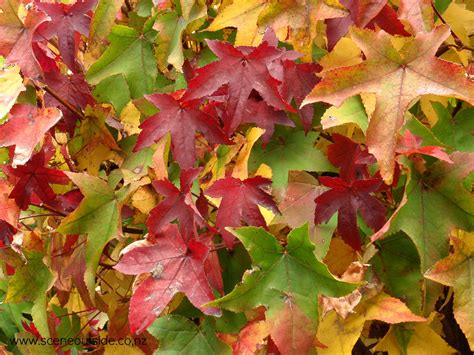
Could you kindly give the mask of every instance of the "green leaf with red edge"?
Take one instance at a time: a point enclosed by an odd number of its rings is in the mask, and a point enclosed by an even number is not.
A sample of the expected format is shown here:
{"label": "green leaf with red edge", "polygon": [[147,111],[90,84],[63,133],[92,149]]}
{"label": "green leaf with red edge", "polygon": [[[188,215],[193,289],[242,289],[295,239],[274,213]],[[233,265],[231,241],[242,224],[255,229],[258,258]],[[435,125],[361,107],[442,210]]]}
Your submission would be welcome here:
{"label": "green leaf with red edge", "polygon": [[394,157],[398,132],[404,123],[404,115],[410,104],[422,95],[428,94],[455,97],[474,104],[474,83],[468,79],[462,66],[436,58],[436,52],[441,44],[448,38],[450,31],[448,27],[443,25],[428,33],[419,33],[413,38],[407,38],[401,48],[397,50],[392,42],[393,37],[383,31],[377,32],[352,28],[351,35],[352,39],[363,51],[367,60],[355,66],[340,68],[327,72],[322,80],[304,100],[303,105],[315,102],[322,101],[341,106],[346,98],[362,93],[374,93],[376,98],[375,110],[369,124],[367,132],[367,143],[369,150],[377,159],[382,176],[387,183],[392,182],[394,169]]}
{"label": "green leaf with red edge", "polygon": [[324,264],[317,260],[314,254],[314,246],[309,239],[307,225],[295,229],[289,234],[286,247],[281,246],[275,237],[261,228],[245,227],[230,230],[243,244],[248,251],[252,259],[252,269],[245,273],[241,284],[237,285],[232,292],[219,299],[207,305],[216,306],[236,312],[241,312],[261,306],[266,308],[266,318],[270,334],[282,353],[293,353],[304,354],[312,347],[316,332],[318,321],[318,295],[322,294],[333,297],[339,297],[349,293],[357,288],[358,284],[345,283],[336,279],[328,270]]}

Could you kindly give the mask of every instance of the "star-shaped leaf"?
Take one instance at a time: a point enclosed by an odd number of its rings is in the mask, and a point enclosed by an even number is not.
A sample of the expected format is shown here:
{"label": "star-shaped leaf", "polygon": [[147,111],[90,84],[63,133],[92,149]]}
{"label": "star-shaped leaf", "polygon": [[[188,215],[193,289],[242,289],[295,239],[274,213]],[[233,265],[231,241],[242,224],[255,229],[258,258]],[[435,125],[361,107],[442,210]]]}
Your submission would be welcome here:
{"label": "star-shaped leaf", "polygon": [[318,296],[322,294],[333,297],[339,297],[349,293],[356,288],[358,284],[350,284],[339,281],[330,273],[325,265],[316,259],[314,255],[314,246],[309,240],[307,224],[294,230],[289,234],[286,247],[281,246],[276,238],[262,229],[253,227],[243,227],[231,231],[241,241],[251,256],[253,268],[245,273],[242,283],[235,287],[231,293],[209,304],[213,306],[218,306],[236,312],[240,312],[261,306],[266,308],[266,319],[270,329],[270,334],[282,353],[305,354],[313,345],[318,321]]}
{"label": "star-shaped leaf", "polygon": [[87,14],[94,6],[98,0],[85,0],[77,1],[73,4],[69,5],[62,3],[48,3],[36,0],[36,6],[50,16],[51,20],[38,28],[38,35],[48,39],[56,35],[58,39],[58,47],[65,64],[72,70],[76,71],[75,58],[78,48],[78,42],[75,38],[76,33],[88,36],[89,32],[90,18]]}
{"label": "star-shaped leaf", "polygon": [[234,235],[225,230],[226,227],[237,227],[242,225],[242,221],[249,225],[260,226],[266,226],[265,220],[258,207],[259,205],[268,208],[276,214],[280,213],[271,195],[267,193],[264,189],[269,187],[272,182],[268,179],[258,176],[242,180],[236,178],[230,177],[216,181],[205,192],[206,195],[217,198],[221,197],[222,199],[217,213],[216,224],[226,243],[229,247],[233,246]]}
{"label": "star-shaped leaf", "polygon": [[30,204],[34,199],[38,199],[44,203],[52,202],[57,196],[49,185],[50,183],[59,184],[69,184],[69,179],[62,171],[46,167],[49,157],[42,151],[33,156],[31,160],[26,164],[13,168],[9,166],[5,168],[10,178],[15,177],[16,181],[14,189],[10,193],[9,197],[15,200],[17,204],[22,210],[26,210]]}
{"label": "star-shaped leaf", "polygon": [[196,233],[196,226],[203,226],[204,222],[203,218],[197,208],[192,198],[191,189],[193,182],[199,174],[200,169],[189,169],[181,172],[180,179],[180,190],[173,183],[168,180],[153,181],[153,186],[157,192],[165,197],[156,207],[152,209],[147,221],[147,226],[152,233],[158,233],[170,223],[176,220],[178,220],[181,233],[188,238]]}
{"label": "star-shaped leaf", "polygon": [[322,176],[318,179],[323,185],[332,188],[317,197],[316,196],[315,224],[319,224],[328,221],[333,214],[338,210],[338,224],[337,229],[343,240],[355,250],[360,250],[360,246],[361,242],[357,224],[357,213],[358,211],[369,227],[376,231],[384,225],[385,221],[385,207],[374,197],[369,194],[378,190],[382,185],[382,180],[376,178],[347,181],[340,178],[334,178]]}
{"label": "star-shaped leaf", "polygon": [[102,179],[88,175],[84,173],[76,173],[66,172],[67,176],[78,186],[84,196],[78,207],[71,213],[63,219],[57,230],[61,234],[83,234],[87,235],[86,259],[87,263],[85,278],[86,284],[92,299],[95,291],[95,274],[104,246],[112,239],[122,234],[121,221],[121,209],[126,199],[136,186],[129,185],[116,192]]}
{"label": "star-shaped leaf", "polygon": [[43,140],[45,133],[55,125],[62,118],[62,112],[56,108],[50,108],[40,109],[34,106],[27,104],[16,104],[10,111],[7,122],[0,126],[0,147],[15,146],[15,154],[13,158],[13,164],[25,164],[30,158],[33,153],[35,146]]}
{"label": "star-shaped leaf", "polygon": [[448,37],[450,33],[448,26],[440,26],[428,33],[418,33],[415,38],[406,38],[401,49],[397,50],[392,42],[394,38],[383,31],[375,32],[367,30],[353,29],[351,33],[352,39],[363,51],[367,60],[355,66],[340,68],[327,72],[324,78],[315,87],[302,104],[322,101],[337,105],[342,104],[345,99],[360,93],[374,93],[376,98],[375,110],[367,131],[367,142],[370,152],[377,158],[382,176],[388,184],[393,180],[394,156],[398,133],[404,122],[404,115],[411,102],[422,95],[429,94],[454,97],[474,103],[474,83],[468,79],[462,66],[436,58],[435,55],[438,48]]}
{"label": "star-shaped leaf", "polygon": [[212,94],[226,84],[228,93],[226,100],[227,104],[224,116],[224,132],[230,135],[245,120],[245,108],[252,90],[256,90],[267,104],[279,109],[294,110],[281,96],[278,89],[279,81],[271,76],[267,66],[275,60],[283,56],[285,52],[277,47],[270,45],[265,41],[256,48],[248,47],[234,47],[228,43],[211,40],[207,40],[208,47],[221,59],[197,70],[197,75],[189,83],[189,88],[184,96],[184,100],[189,100],[204,97]]}
{"label": "star-shaped leaf", "polygon": [[453,251],[449,256],[439,261],[425,273],[425,277],[445,285],[453,287],[454,291],[454,315],[457,321],[467,338],[469,342],[471,349],[474,349],[474,250],[474,234],[460,231],[451,236]]}
{"label": "star-shaped leaf", "polygon": [[139,333],[146,329],[160,314],[166,306],[178,292],[183,292],[193,304],[206,314],[213,315],[221,315],[220,310],[214,307],[201,306],[215,298],[205,272],[204,264],[209,252],[209,247],[193,238],[186,243],[176,225],[168,224],[156,238],[156,244],[142,245],[135,246],[131,245],[124,253],[120,261],[114,268],[124,274],[133,275],[150,273],[149,277],[140,284],[131,298],[129,320],[132,333]]}
{"label": "star-shaped leaf", "polygon": [[200,101],[196,100],[186,101],[180,98],[177,99],[170,95],[164,94],[154,94],[152,95],[145,95],[146,99],[160,109],[160,112],[147,119],[140,127],[142,131],[139,136],[135,150],[144,148],[161,139],[164,135],[170,132],[171,136],[172,150],[174,156],[181,168],[188,169],[194,166],[196,159],[195,132],[200,131],[209,142],[216,144],[233,144],[223,133],[218,125],[217,120],[199,109]]}

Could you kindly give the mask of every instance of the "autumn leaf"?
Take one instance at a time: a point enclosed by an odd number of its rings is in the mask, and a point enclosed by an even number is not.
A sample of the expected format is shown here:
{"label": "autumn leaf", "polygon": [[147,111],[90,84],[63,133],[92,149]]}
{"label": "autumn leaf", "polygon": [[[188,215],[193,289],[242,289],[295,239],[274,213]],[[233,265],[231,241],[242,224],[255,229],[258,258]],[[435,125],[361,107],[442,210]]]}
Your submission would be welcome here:
{"label": "autumn leaf", "polygon": [[338,210],[338,222],[337,229],[344,241],[356,250],[360,250],[361,246],[361,242],[357,224],[357,213],[359,212],[369,227],[376,231],[384,225],[385,221],[385,208],[379,200],[369,194],[378,190],[382,185],[382,180],[375,178],[349,181],[345,181],[340,178],[320,177],[319,180],[323,185],[332,188],[317,197],[316,196],[315,224],[319,224],[328,221],[333,214]]}
{"label": "autumn leaf", "polygon": [[156,236],[156,245],[136,246],[130,245],[121,258],[115,269],[125,274],[134,275],[150,273],[150,276],[140,283],[131,300],[129,319],[132,333],[140,333],[148,327],[161,313],[177,292],[183,292],[193,304],[206,314],[213,315],[220,315],[220,310],[213,307],[206,307],[202,305],[215,299],[204,269],[204,264],[209,252],[209,247],[193,238],[187,242],[180,234],[176,225],[168,225],[162,232]]}
{"label": "autumn leaf", "polygon": [[[44,136],[62,117],[62,112],[55,108],[51,108],[39,109],[34,106],[26,104],[17,104],[11,109],[8,117],[8,121],[0,126],[0,147],[15,146],[15,154],[13,158],[13,165],[25,164],[32,156],[35,146],[43,140]],[[25,139],[25,135],[29,138]]]}
{"label": "autumn leaf", "polygon": [[80,204],[74,211],[64,218],[58,228],[58,232],[65,234],[84,234],[88,235],[87,242],[86,256],[87,266],[85,276],[86,284],[92,299],[95,291],[95,274],[102,251],[107,242],[121,234],[121,217],[120,212],[123,205],[128,196],[133,190],[133,186],[128,186],[124,187],[117,192],[102,179],[88,175],[84,173],[75,173],[67,172],[66,174],[81,191],[84,197]]}
{"label": "autumn leaf", "polygon": [[244,120],[245,107],[247,106],[249,96],[254,89],[267,104],[278,109],[294,110],[281,96],[278,89],[279,81],[270,75],[268,65],[273,61],[283,56],[284,52],[280,49],[270,45],[265,41],[256,48],[246,47],[234,47],[228,43],[208,40],[207,43],[210,49],[218,56],[219,60],[197,70],[197,76],[190,81],[188,89],[183,97],[185,101],[211,95],[224,85],[228,85],[227,103],[224,118],[224,133],[229,134],[233,133]]}
{"label": "autumn leaf", "polygon": [[162,138],[166,133],[170,132],[172,151],[176,159],[182,168],[187,169],[192,168],[196,159],[195,136],[195,131],[200,131],[208,141],[214,144],[233,144],[223,133],[214,118],[199,109],[200,101],[196,100],[186,101],[180,97],[176,98],[170,95],[162,94],[154,94],[152,95],[145,95],[146,99],[160,109],[159,113],[149,118],[139,126],[142,130],[139,136],[135,150],[138,150],[148,146]]}
{"label": "autumn leaf", "polygon": [[33,51],[32,44],[34,33],[40,25],[48,21],[48,16],[43,12],[33,8],[28,11],[23,22],[18,15],[20,1],[14,0],[2,0],[0,7],[2,11],[0,14],[0,35],[2,39],[0,42],[0,54],[6,58],[6,63],[11,64],[18,64],[23,74],[33,79],[40,79],[42,76],[41,68]]}
{"label": "autumn leaf", "polygon": [[228,247],[232,249],[234,237],[233,234],[227,231],[225,227],[237,227],[242,225],[242,222],[257,226],[266,226],[265,220],[259,209],[259,205],[269,209],[277,215],[279,211],[271,196],[264,190],[271,184],[270,180],[258,176],[243,180],[231,177],[219,180],[213,183],[205,192],[206,195],[217,198],[222,197],[219,207],[216,219],[216,225],[219,229]]}
{"label": "autumn leaf", "polygon": [[305,99],[303,105],[321,100],[338,106],[348,97],[361,93],[376,93],[376,107],[367,131],[367,143],[370,151],[377,159],[382,176],[388,184],[393,180],[394,156],[396,145],[396,135],[404,123],[404,115],[411,102],[422,95],[431,94],[454,97],[474,103],[474,83],[467,79],[463,68],[459,65],[442,60],[435,57],[437,49],[450,34],[449,27],[440,26],[428,33],[418,33],[414,39],[406,39],[402,48],[397,51],[391,41],[393,37],[382,31],[377,33],[367,30],[352,29],[351,34],[352,39],[363,51],[368,59],[360,64],[327,72],[322,80]]}
{"label": "autumn leaf", "polygon": [[186,238],[190,237],[196,233],[196,226],[204,226],[204,221],[192,198],[191,189],[193,182],[197,177],[199,173],[199,169],[190,169],[181,172],[180,179],[180,190],[168,180],[161,180],[153,182],[153,186],[157,192],[166,198],[150,211],[147,222],[147,226],[152,233],[159,233],[170,223],[176,220],[179,220],[179,227],[182,235]]}
{"label": "autumn leaf", "polygon": [[58,47],[65,64],[73,71],[76,71],[75,59],[78,48],[79,41],[77,40],[76,33],[88,36],[89,32],[90,18],[87,14],[96,5],[96,0],[82,0],[70,5],[59,3],[48,3],[37,1],[35,3],[38,8],[46,13],[52,19],[41,25],[37,30],[37,36],[40,36],[47,40],[56,35],[58,39]]}
{"label": "autumn leaf", "polygon": [[445,258],[440,260],[427,271],[424,276],[430,279],[448,286],[454,287],[454,315],[457,321],[467,338],[472,350],[474,346],[474,300],[472,296],[474,280],[473,279],[472,260],[474,255],[473,234],[461,231],[451,233],[451,243],[455,251]]}
{"label": "autumn leaf", "polygon": [[22,210],[26,210],[33,201],[39,201],[45,203],[51,202],[56,198],[56,194],[50,186],[51,183],[64,185],[69,183],[69,179],[62,171],[46,167],[51,154],[46,154],[43,150],[35,155],[27,164],[18,166],[15,168],[8,167],[5,169],[10,178],[15,180],[15,186],[8,197],[14,199],[16,203]]}
{"label": "autumn leaf", "polygon": [[452,164],[452,162],[448,155],[444,150],[444,148],[436,146],[422,146],[422,139],[414,135],[407,129],[404,134],[399,138],[396,150],[397,153],[409,156],[412,154],[422,154],[431,156],[447,162]]}
{"label": "autumn leaf", "polygon": [[[288,243],[285,248],[280,245],[275,237],[260,228],[250,227],[243,227],[231,231],[243,244],[248,251],[252,259],[253,268],[244,275],[242,283],[236,286],[231,293],[209,304],[213,306],[217,306],[237,312],[265,305],[267,323],[273,339],[282,353],[306,353],[312,346],[316,332],[318,308],[318,294],[324,294],[328,296],[338,297],[348,293],[356,288],[358,284],[350,284],[339,281],[330,274],[326,266],[317,260],[313,254],[314,246],[310,241],[308,235],[308,229],[306,225],[292,231],[288,236]],[[305,280],[299,283],[295,280]]]}

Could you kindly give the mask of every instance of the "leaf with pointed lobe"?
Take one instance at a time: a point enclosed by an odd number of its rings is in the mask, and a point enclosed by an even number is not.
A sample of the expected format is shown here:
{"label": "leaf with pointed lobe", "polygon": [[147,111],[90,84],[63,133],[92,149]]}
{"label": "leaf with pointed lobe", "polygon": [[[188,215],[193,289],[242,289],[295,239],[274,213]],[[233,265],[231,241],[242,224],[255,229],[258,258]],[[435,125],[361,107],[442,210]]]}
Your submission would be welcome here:
{"label": "leaf with pointed lobe", "polygon": [[193,100],[187,101],[181,98],[177,98],[167,94],[154,94],[152,95],[145,95],[146,99],[160,109],[160,112],[147,119],[140,127],[142,129],[135,147],[135,151],[146,147],[159,140],[170,131],[171,137],[171,144],[174,157],[183,169],[188,169],[194,166],[196,160],[195,131],[201,132],[208,141],[215,144],[233,144],[223,133],[214,119],[209,115],[199,109],[200,100]]}
{"label": "leaf with pointed lobe", "polygon": [[335,133],[331,136],[334,142],[328,146],[328,159],[333,165],[340,168],[340,177],[344,180],[349,181],[353,181],[358,178],[366,178],[370,177],[367,167],[369,165],[375,163],[375,159],[367,150],[363,150],[360,145],[348,138],[340,134]]}
{"label": "leaf with pointed lobe", "polygon": [[7,67],[9,66],[2,67],[0,64],[0,119],[4,117],[10,110],[14,104],[21,92],[25,90],[23,83],[22,77],[20,75],[20,68],[16,66]]}
{"label": "leaf with pointed lobe", "polygon": [[15,200],[9,197],[13,187],[7,180],[0,179],[0,220],[4,221],[11,225],[15,228],[18,221],[20,210],[15,202]]}
{"label": "leaf with pointed lobe", "polygon": [[135,291],[131,299],[129,319],[132,333],[139,333],[146,329],[160,314],[178,292],[183,292],[194,305],[206,314],[220,316],[220,310],[214,307],[208,307],[202,305],[213,300],[214,296],[205,271],[204,264],[209,252],[209,247],[196,239],[186,241],[180,233],[176,225],[168,224],[155,239],[156,244],[132,247],[125,252],[119,262],[114,268],[124,274],[135,275],[150,273],[149,277],[142,282]]}
{"label": "leaf with pointed lobe", "polygon": [[44,136],[62,117],[62,112],[56,108],[50,108],[40,109],[34,106],[27,104],[17,104],[11,109],[8,117],[8,121],[0,126],[0,147],[15,146],[15,154],[13,160],[14,165],[25,164],[30,158],[33,153],[35,146],[43,140]]}
{"label": "leaf with pointed lobe", "polygon": [[375,109],[367,130],[367,143],[369,150],[377,159],[382,176],[387,183],[392,183],[395,164],[394,157],[396,146],[396,135],[403,125],[405,112],[413,100],[418,99],[421,95],[432,94],[455,97],[474,104],[474,83],[468,79],[462,66],[436,58],[435,54],[439,47],[450,35],[449,27],[442,25],[427,33],[418,33],[414,39],[399,39],[406,44],[398,50],[392,44],[393,37],[383,31],[375,32],[367,30],[353,29],[351,33],[352,40],[363,50],[367,60],[357,65],[328,71],[302,104],[322,101],[337,105],[342,104],[346,98],[362,93],[375,93],[376,101]]}
{"label": "leaf with pointed lobe", "polygon": [[328,40],[328,49],[332,50],[337,42],[348,33],[350,26],[354,25],[360,28],[366,28],[375,29],[375,25],[389,33],[395,35],[410,35],[405,30],[403,25],[397,17],[395,10],[387,4],[387,0],[341,0],[341,4],[349,10],[349,14],[345,17],[333,18],[325,20],[327,27],[326,32]]}
{"label": "leaf with pointed lobe", "polygon": [[228,92],[226,109],[224,115],[224,132],[230,136],[245,119],[245,108],[252,90],[256,90],[266,103],[275,108],[294,112],[293,108],[283,99],[278,90],[279,81],[270,75],[268,65],[273,61],[283,56],[285,52],[280,49],[269,44],[265,41],[257,47],[233,47],[230,43],[208,40],[207,45],[220,59],[197,70],[197,75],[189,83],[189,87],[184,96],[185,100],[200,98],[213,94],[224,85],[228,85]]}
{"label": "leaf with pointed lobe", "polygon": [[32,42],[34,37],[34,33],[40,25],[49,20],[48,16],[43,12],[33,8],[28,11],[23,23],[18,14],[20,1],[14,0],[2,0],[0,3],[0,34],[0,55],[5,56],[7,64],[18,64],[23,74],[32,79],[38,79],[42,77],[42,71],[37,59],[33,51]]}
{"label": "leaf with pointed lobe", "polygon": [[422,139],[419,137],[413,134],[407,129],[404,134],[399,138],[398,143],[396,150],[397,153],[402,154],[408,156],[412,154],[419,154],[428,155],[447,162],[452,163],[451,159],[450,159],[448,154],[444,150],[444,148],[436,146],[422,146]]}
{"label": "leaf with pointed lobe", "polygon": [[242,222],[255,226],[266,226],[265,220],[258,207],[261,206],[271,210],[275,215],[280,213],[271,195],[264,190],[270,186],[271,180],[258,176],[243,180],[231,177],[224,178],[213,183],[205,192],[206,195],[216,198],[222,198],[217,214],[216,221],[216,225],[221,233],[228,247],[232,249],[234,237],[233,234],[227,231],[225,227],[237,227],[242,225]]}
{"label": "leaf with pointed lobe", "polygon": [[376,231],[384,225],[385,221],[385,208],[380,201],[369,194],[376,191],[382,186],[382,180],[375,178],[359,180],[346,181],[340,178],[334,178],[322,176],[318,179],[323,185],[332,188],[315,198],[316,205],[315,214],[315,224],[319,224],[328,221],[332,215],[338,211],[338,222],[337,229],[343,240],[355,250],[361,250],[361,243],[360,236],[357,224],[357,213],[359,212],[369,227]]}
{"label": "leaf with pointed lobe", "polygon": [[60,3],[49,3],[42,1],[36,0],[35,3],[38,8],[46,13],[52,20],[43,24],[37,29],[37,36],[48,40],[56,35],[58,40],[58,47],[64,62],[72,71],[76,71],[75,59],[79,42],[76,34],[88,36],[89,32],[90,18],[87,14],[95,5],[98,0],[80,0],[71,5]]}
{"label": "leaf with pointed lobe", "polygon": [[9,178],[16,178],[15,186],[8,197],[14,199],[17,204],[22,210],[26,210],[35,198],[44,203],[52,201],[56,198],[56,194],[49,184],[69,184],[69,179],[62,171],[46,167],[48,162],[43,150],[35,155],[27,164],[18,166],[15,168],[9,167],[3,168],[8,171]]}
{"label": "leaf with pointed lobe", "polygon": [[291,230],[286,247],[281,246],[276,238],[261,228],[249,227],[238,228],[232,231],[243,244],[251,256],[253,268],[247,271],[243,278],[242,283],[236,286],[232,292],[209,304],[236,312],[244,311],[264,305],[267,324],[272,338],[283,353],[304,354],[312,347],[316,332],[318,316],[318,295],[323,294],[328,296],[337,297],[347,294],[354,290],[358,285],[346,283],[338,280],[331,274],[323,263],[317,260],[314,254],[314,246],[309,239],[307,225]]}
{"label": "leaf with pointed lobe", "polygon": [[180,190],[173,183],[166,179],[153,182],[153,186],[157,192],[165,197],[150,213],[147,222],[148,229],[153,233],[158,233],[170,223],[178,219],[181,234],[187,239],[196,233],[196,226],[204,226],[204,220],[196,206],[192,198],[191,189],[193,182],[199,174],[200,169],[189,169],[181,171],[180,180]]}
{"label": "leaf with pointed lobe", "polygon": [[80,190],[84,197],[77,208],[63,219],[57,230],[60,234],[82,234],[87,235],[86,257],[86,269],[84,278],[90,295],[92,300],[95,290],[95,274],[103,249],[108,241],[122,234],[121,214],[122,206],[129,195],[136,187],[131,185],[123,187],[116,192],[102,179],[83,173],[78,173],[66,172],[67,175]]}

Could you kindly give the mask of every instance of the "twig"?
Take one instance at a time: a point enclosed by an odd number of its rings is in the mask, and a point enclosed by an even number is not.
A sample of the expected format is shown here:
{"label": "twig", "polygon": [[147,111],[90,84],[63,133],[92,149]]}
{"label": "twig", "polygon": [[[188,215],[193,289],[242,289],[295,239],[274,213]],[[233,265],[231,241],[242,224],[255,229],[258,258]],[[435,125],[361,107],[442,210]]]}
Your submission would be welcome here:
{"label": "twig", "polygon": [[47,86],[44,86],[43,89],[52,96],[64,106],[67,108],[77,116],[80,120],[84,120],[85,118],[84,114],[73,106],[73,105],[58,95],[57,93]]}

